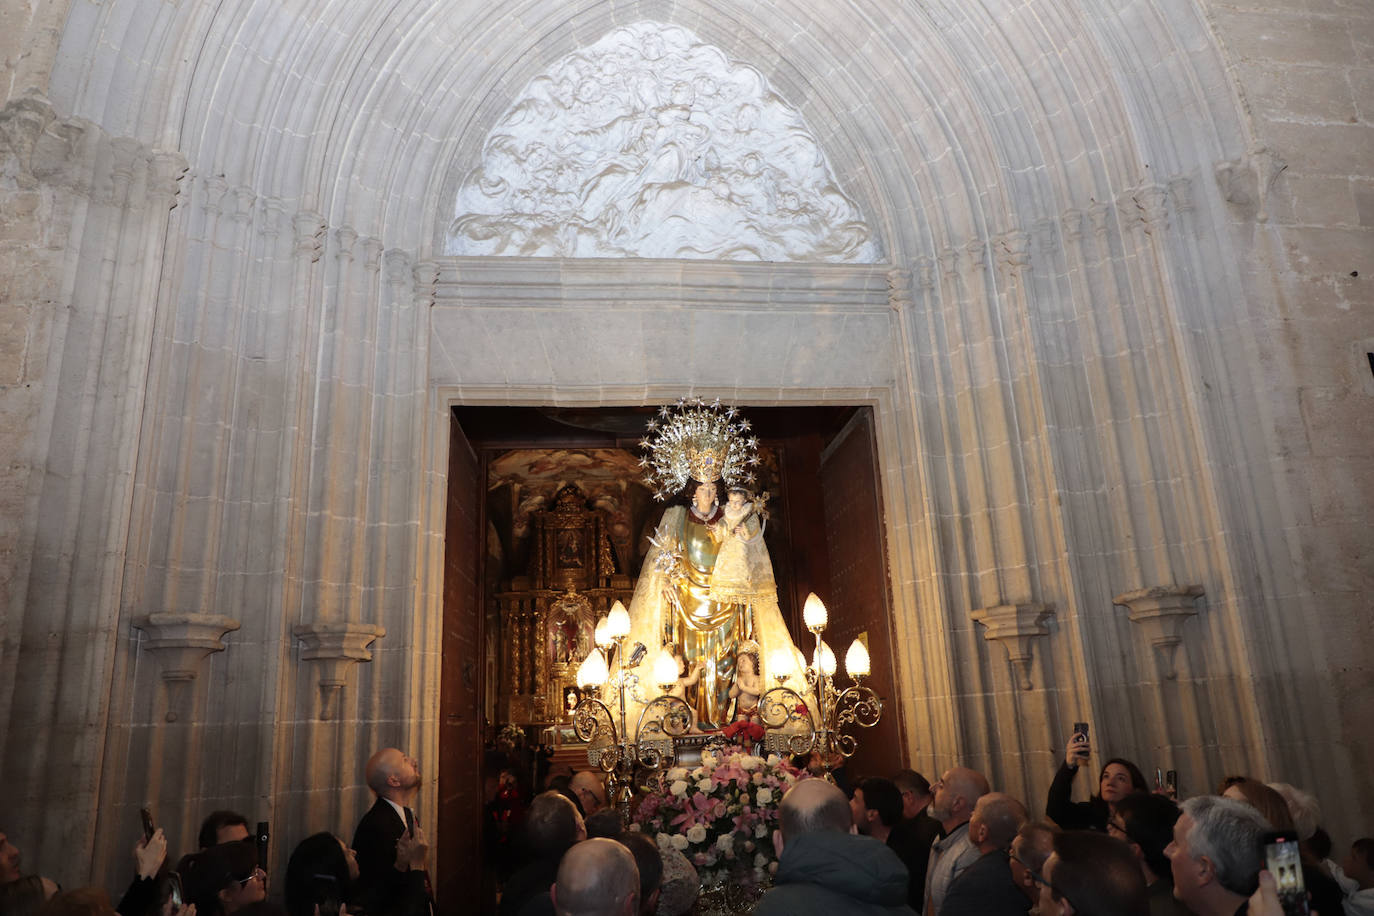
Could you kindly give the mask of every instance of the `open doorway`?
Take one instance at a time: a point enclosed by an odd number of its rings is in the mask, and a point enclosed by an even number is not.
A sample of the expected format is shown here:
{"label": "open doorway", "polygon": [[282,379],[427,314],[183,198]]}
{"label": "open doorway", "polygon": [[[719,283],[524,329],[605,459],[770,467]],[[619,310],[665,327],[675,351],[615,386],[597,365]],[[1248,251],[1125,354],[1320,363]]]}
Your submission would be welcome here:
{"label": "open doorway", "polygon": [[[637,448],[655,408],[457,407],[452,409],[445,563],[439,762],[440,902],[472,899],[471,863],[483,860],[484,806],[495,786],[492,773],[484,772],[484,745],[508,718],[533,731],[546,727],[562,694],[550,687],[550,669],[535,665],[536,653],[570,651],[563,643],[546,645],[529,631],[529,603],[550,600],[565,583],[605,605],[631,588],[661,509],[637,482]],[[860,749],[849,765],[850,774],[892,775],[904,759],[892,658],[891,598],[872,410],[868,406],[745,407],[766,456],[770,517],[766,540],[777,580],[780,608],[796,643],[809,654],[815,643],[800,621],[807,593],[817,592],[831,609],[827,641],[841,648],[862,634],[872,655],[873,674],[866,682],[888,702],[882,723],[861,735]],[[594,519],[585,536],[550,539],[541,522],[559,500],[566,508],[581,505]],[[542,544],[561,553],[545,561]],[[575,644],[575,630],[564,641]]]}

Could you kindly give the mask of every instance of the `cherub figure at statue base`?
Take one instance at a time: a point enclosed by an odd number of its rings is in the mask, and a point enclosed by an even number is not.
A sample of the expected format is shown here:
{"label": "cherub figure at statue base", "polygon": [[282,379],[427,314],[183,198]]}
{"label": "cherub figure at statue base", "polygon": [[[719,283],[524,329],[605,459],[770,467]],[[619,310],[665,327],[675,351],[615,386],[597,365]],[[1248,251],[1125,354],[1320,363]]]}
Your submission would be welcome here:
{"label": "cherub figure at statue base", "polygon": [[735,674],[728,695],[734,702],[734,713],[732,721],[756,721],[760,719],[758,705],[760,697],[764,691],[764,680],[759,673],[759,644],[751,640],[746,640],[740,644],[736,651]]}
{"label": "cherub figure at statue base", "polygon": [[685,660],[680,652],[674,652],[674,658],[678,665],[679,676],[675,684],[669,691],[668,695],[686,702],[688,706],[692,708],[692,720],[689,732],[695,734],[699,732],[696,710],[687,698],[688,688],[695,687],[700,683],[702,671],[704,667],[703,663],[698,659],[689,669]]}

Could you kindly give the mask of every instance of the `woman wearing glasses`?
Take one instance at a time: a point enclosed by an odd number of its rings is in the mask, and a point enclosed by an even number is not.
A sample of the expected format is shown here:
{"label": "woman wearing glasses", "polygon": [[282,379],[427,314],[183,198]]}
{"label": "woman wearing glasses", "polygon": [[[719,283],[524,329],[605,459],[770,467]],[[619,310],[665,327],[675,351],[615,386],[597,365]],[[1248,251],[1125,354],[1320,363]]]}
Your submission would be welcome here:
{"label": "woman wearing glasses", "polygon": [[266,872],[258,865],[256,847],[250,840],[219,844],[187,858],[181,865],[183,882],[186,893],[201,916],[226,916],[266,898]]}

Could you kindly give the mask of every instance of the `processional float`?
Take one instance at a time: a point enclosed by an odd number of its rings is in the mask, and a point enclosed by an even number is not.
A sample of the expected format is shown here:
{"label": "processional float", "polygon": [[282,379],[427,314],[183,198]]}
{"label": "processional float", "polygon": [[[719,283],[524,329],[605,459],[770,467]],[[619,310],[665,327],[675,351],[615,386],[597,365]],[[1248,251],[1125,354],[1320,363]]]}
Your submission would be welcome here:
{"label": "processional float", "polygon": [[[588,744],[588,761],[606,775],[611,798],[625,821],[636,788],[645,788],[663,770],[708,747],[731,740],[782,756],[815,753],[827,771],[832,761],[853,755],[859,744],[853,728],[876,726],[884,709],[881,698],[861,681],[870,673],[870,654],[857,638],[845,654],[845,669],[853,684],[836,687],[836,656],[823,637],[829,620],[824,603],[813,592],[804,603],[803,621],[816,640],[809,663],[804,663],[776,612],[776,592],[762,597],[772,615],[758,628],[777,645],[760,645],[736,632],[733,652],[753,653],[754,677],[760,675],[758,649],[767,649],[765,670],[775,685],[757,695],[757,705],[737,714],[732,722],[710,722],[717,730],[701,730],[701,701],[691,704],[687,653],[672,638],[665,621],[682,621],[690,616],[681,599],[709,601],[710,588],[701,584],[700,559],[669,524],[670,507],[651,542],[652,546],[632,608],[655,607],[660,618],[651,629],[660,642],[646,677],[639,675],[648,652],[642,641],[629,641],[635,627],[629,610],[618,600],[596,626],[595,644],[576,672],[584,696],[572,715],[576,735]],[[703,484],[713,493],[719,480],[738,492],[755,481],[758,441],[738,409],[692,397],[661,408],[641,441],[645,482],[662,502],[698,482],[698,503],[704,506]],[[711,683],[694,683],[698,699],[707,691],[721,692],[720,670],[710,667]],[[726,515],[713,506],[711,514],[693,505],[696,523]],[[752,623],[755,608],[752,602],[737,602],[742,619]],[[742,523],[735,530],[746,539],[754,529]],[[762,519],[756,524],[757,550],[762,548]],[[738,684],[746,676],[731,667],[730,673]],[[658,693],[646,698],[643,687],[657,688]],[[771,569],[768,565],[766,586],[773,590]],[[712,536],[720,536],[719,520]]]}

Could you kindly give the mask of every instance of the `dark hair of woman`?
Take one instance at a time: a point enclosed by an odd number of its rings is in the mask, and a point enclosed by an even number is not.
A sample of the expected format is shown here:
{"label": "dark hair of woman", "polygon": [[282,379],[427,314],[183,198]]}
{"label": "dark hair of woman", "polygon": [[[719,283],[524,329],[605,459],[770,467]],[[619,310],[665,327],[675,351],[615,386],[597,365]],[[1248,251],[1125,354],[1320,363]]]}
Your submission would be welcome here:
{"label": "dark hair of woman", "polygon": [[1149,792],[1150,789],[1141,770],[1132,762],[1123,758],[1111,758],[1104,763],[1099,775],[1099,785],[1106,774],[1107,768],[1113,764],[1117,764],[1126,769],[1129,774],[1134,791],[1141,792]]}
{"label": "dark hair of woman", "polygon": [[0,916],[33,916],[45,903],[45,890],[42,877],[35,875],[27,875],[10,882],[0,885]]}
{"label": "dark hair of woman", "polygon": [[313,916],[315,905],[327,900],[347,903],[351,887],[348,864],[340,840],[328,831],[312,835],[298,844],[288,860],[285,879],[284,900],[289,916]]}

